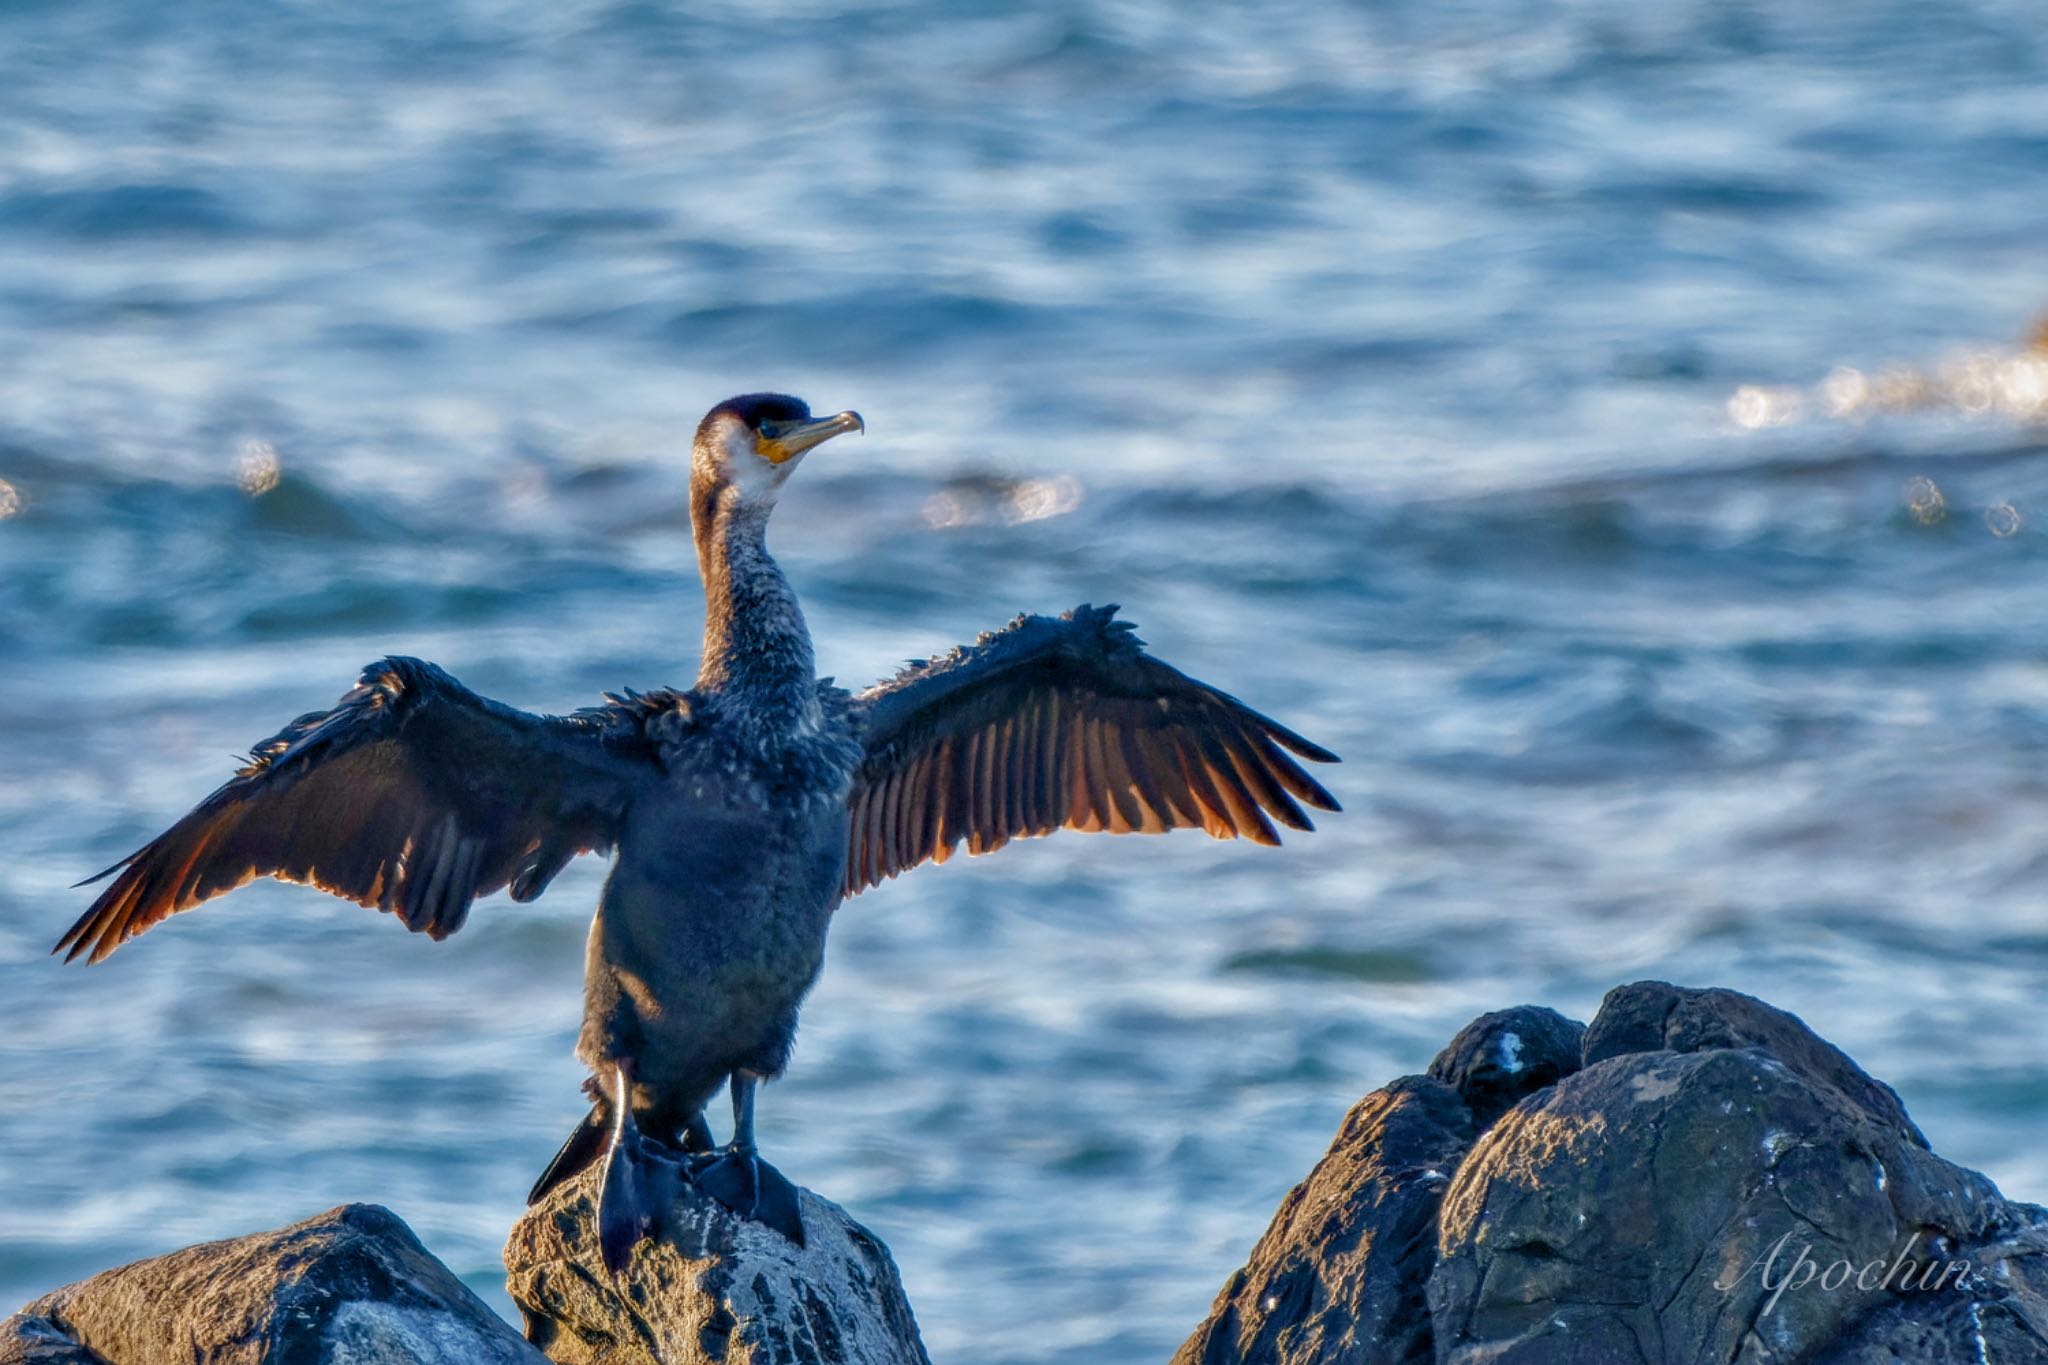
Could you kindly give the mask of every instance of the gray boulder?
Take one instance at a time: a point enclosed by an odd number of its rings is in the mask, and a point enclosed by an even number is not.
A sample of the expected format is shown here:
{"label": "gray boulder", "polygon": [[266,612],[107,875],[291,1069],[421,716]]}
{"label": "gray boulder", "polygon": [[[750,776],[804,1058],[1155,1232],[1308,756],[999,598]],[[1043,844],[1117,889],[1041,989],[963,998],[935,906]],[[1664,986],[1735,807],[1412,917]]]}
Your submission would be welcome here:
{"label": "gray boulder", "polygon": [[0,1365],[296,1365],[544,1365],[544,1359],[426,1250],[400,1219],[376,1205],[346,1205],[286,1228],[197,1246],[103,1272],[43,1296],[0,1326]]}
{"label": "gray boulder", "polygon": [[46,1318],[19,1313],[0,1322],[0,1365],[107,1365],[105,1358],[81,1345],[62,1327]]}
{"label": "gray boulder", "polygon": [[596,1233],[597,1168],[559,1186],[514,1225],[505,1252],[508,1290],[526,1318],[528,1338],[559,1365],[681,1365],[744,1361],[751,1365],[929,1365],[900,1277],[885,1246],[838,1207],[807,1190],[798,1191],[807,1244],[802,1249],[760,1224],[739,1219],[685,1185],[669,1210],[663,1237],[639,1243],[622,1275],[614,1277],[601,1262]]}
{"label": "gray boulder", "polygon": [[[1578,1026],[1542,1010],[1507,1011],[1474,1021],[1431,1066],[1432,1079],[1406,1077],[1360,1103],[1310,1181],[1290,1195],[1251,1259],[1177,1358],[1184,1365],[1437,1361],[1442,1365],[1634,1365],[1711,1361],[1766,1365],[1875,1365],[1879,1362],[2048,1363],[2048,1211],[2003,1199],[1988,1179],[1935,1157],[1893,1093],[1790,1015],[1744,995],[1644,983],[1612,992],[1583,1038],[1580,1068],[1566,1053]],[[1361,1123],[1360,1115],[1428,1114],[1439,1133],[1456,1133],[1459,1119],[1442,1105],[1454,1093],[1475,1135],[1451,1179],[1428,1188],[1405,1132],[1393,1122]],[[1351,1263],[1360,1247],[1397,1251],[1375,1297],[1356,1279]],[[1250,1298],[1260,1286],[1310,1286],[1310,1292]]]}

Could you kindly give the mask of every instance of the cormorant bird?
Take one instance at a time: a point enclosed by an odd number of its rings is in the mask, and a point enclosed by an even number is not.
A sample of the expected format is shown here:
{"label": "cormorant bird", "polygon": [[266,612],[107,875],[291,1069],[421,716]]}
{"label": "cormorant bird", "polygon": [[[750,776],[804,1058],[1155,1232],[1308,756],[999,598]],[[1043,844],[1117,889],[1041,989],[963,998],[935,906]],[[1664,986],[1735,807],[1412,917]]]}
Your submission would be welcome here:
{"label": "cormorant bird", "polygon": [[[1149,655],[1112,606],[1026,617],[854,696],[815,675],[811,642],[794,593],[765,547],[764,531],[783,485],[808,450],[865,424],[853,411],[816,419],[799,399],[756,393],[717,404],[695,431],[690,505],[707,606],[701,670],[692,689],[620,694],[566,717],[531,715],[474,694],[434,664],[397,656],[371,664],[332,710],[303,715],[254,749],[246,766],[170,829],[93,880],[114,879],[56,946],[95,963],[162,920],[264,875],[313,885],[441,939],[461,928],[475,899],[509,886],[515,900],[532,900],[580,852],[617,853],[587,943],[585,1016],[578,1045],[594,1107],[534,1187],[532,1199],[601,1158],[600,1246],[614,1270],[655,1223],[678,1178],[802,1241],[793,1187],[755,1154],[754,1089],[786,1067],[800,1003],[819,970],[830,917],[841,899],[964,845],[975,855],[1060,828],[1148,833],[1183,827],[1277,844],[1274,822],[1310,830],[1302,806],[1339,807],[1290,755],[1333,763],[1335,754]],[[714,1153],[703,1109],[729,1083],[735,1123],[730,1145]]]}

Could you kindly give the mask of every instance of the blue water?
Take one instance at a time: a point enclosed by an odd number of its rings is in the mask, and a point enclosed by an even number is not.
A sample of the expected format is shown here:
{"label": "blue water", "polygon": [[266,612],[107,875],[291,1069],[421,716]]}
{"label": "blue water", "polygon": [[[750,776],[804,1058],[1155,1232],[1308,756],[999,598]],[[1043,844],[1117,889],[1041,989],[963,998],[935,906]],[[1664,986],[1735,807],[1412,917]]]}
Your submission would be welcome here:
{"label": "blue water", "polygon": [[1359,1093],[1423,1064],[1475,1012],[1527,1000],[1587,1017],[1608,985],[1649,975],[1742,988],[1798,1011],[1898,1089],[1937,1147],[2028,1199],[2048,1199],[2048,460],[2048,361],[2021,348],[2048,290],[2048,37],[2029,3],[1382,5],[726,6],[578,3],[132,5],[59,0],[0,7],[0,1310],[102,1265],[368,1198],[388,1204],[501,1308],[499,1246],[529,1180],[575,1120],[581,937],[603,868],[579,865],[538,905],[489,902],[444,946],[309,891],[264,883],[167,925],[91,972],[43,956],[89,894],[67,888],[169,823],[285,718],[328,703],[383,652],[422,654],[511,703],[560,711],[611,687],[688,681],[701,617],[683,493],[686,433],[715,398],[770,386],[866,414],[870,432],[811,459],[783,502],[774,540],[808,605],[824,668],[863,681],[1029,609],[1118,599],[1160,653],[1338,748],[1344,814],[1284,849],[1069,836],[920,872],[847,905],[789,1077],[764,1098],[764,1143],[785,1172],[843,1203],[892,1245],[937,1359],[993,1362],[1158,1360],[1186,1333]]}

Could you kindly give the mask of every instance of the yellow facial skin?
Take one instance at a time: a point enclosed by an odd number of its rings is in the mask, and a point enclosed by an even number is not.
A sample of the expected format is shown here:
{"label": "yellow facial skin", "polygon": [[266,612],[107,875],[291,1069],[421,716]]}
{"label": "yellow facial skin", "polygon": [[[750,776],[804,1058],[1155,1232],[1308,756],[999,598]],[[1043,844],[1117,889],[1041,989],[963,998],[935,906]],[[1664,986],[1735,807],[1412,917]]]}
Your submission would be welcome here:
{"label": "yellow facial skin", "polygon": [[865,431],[864,422],[858,412],[847,411],[806,422],[764,422],[756,434],[756,452],[772,464],[780,465],[831,438],[848,431]]}

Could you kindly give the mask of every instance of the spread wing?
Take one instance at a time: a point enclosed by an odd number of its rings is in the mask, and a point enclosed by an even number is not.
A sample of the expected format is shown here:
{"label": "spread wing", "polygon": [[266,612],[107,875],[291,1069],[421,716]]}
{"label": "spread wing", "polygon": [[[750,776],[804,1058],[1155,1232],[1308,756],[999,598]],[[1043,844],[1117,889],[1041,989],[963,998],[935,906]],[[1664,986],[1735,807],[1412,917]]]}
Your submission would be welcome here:
{"label": "spread wing", "polygon": [[461,928],[473,900],[510,884],[515,899],[531,900],[576,853],[610,848],[634,781],[654,760],[633,741],[630,712],[617,704],[562,719],[528,714],[480,697],[431,664],[396,656],[371,665],[332,710],[304,715],[254,749],[248,765],[163,834],[96,877],[114,879],[53,949],[97,963],[126,941],[165,919],[264,875],[310,884],[364,906],[394,912],[408,928],[441,939]]}
{"label": "spread wing", "polygon": [[944,861],[963,840],[972,855],[992,851],[1013,838],[1047,834],[1061,827],[1122,833],[1201,827],[1214,837],[1280,842],[1272,820],[1303,831],[1313,828],[1301,805],[1336,811],[1338,803],[1290,756],[1335,763],[1337,756],[1229,696],[1146,654],[1131,625],[1114,619],[1115,608],[1083,606],[1060,617],[1025,616],[951,655],[918,665],[854,698],[867,749],[849,800],[852,815],[846,893],[853,894],[928,860]]}

